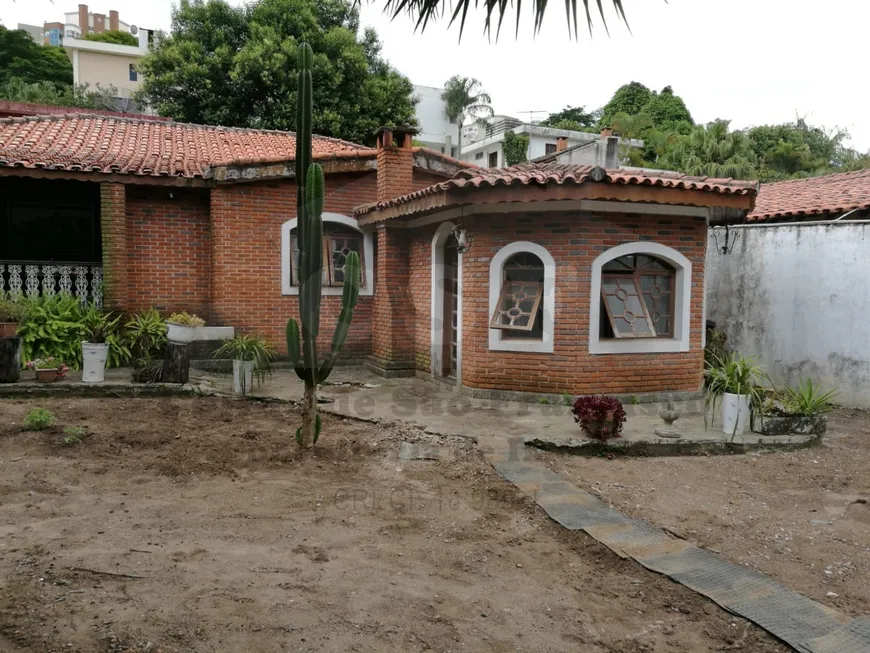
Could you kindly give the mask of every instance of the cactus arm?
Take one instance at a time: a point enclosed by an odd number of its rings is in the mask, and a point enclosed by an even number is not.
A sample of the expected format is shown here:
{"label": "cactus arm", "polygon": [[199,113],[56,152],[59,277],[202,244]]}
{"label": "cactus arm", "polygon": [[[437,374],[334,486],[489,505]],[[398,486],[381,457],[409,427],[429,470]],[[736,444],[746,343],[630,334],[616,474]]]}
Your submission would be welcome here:
{"label": "cactus arm", "polygon": [[333,336],[330,352],[321,366],[317,375],[318,383],[322,383],[329,377],[338,356],[343,349],[353,316],[353,312],[358,300],[361,280],[360,257],[356,252],[350,252],[345,263],[345,270],[342,298],[342,307]]}
{"label": "cactus arm", "polygon": [[289,360],[298,377],[304,381],[308,375],[306,374],[304,369],[300,363],[300,331],[296,319],[290,318],[287,323],[286,330],[286,340]]}

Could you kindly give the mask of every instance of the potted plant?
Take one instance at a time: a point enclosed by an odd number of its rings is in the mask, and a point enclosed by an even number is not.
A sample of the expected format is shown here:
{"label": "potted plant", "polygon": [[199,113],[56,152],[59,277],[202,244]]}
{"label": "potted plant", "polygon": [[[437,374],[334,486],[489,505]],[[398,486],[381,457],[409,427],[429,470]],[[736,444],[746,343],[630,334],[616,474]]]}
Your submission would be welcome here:
{"label": "potted plant", "polygon": [[588,437],[604,442],[608,439],[619,437],[626,418],[624,407],[619,400],[613,397],[598,395],[580,396],[574,401],[572,410],[574,418]]}
{"label": "potted plant", "polygon": [[133,382],[146,382],[156,380],[156,370],[160,368],[151,363],[153,355],[166,343],[166,324],[155,309],[151,309],[145,312],[135,315],[126,323],[127,335],[127,341],[133,361],[132,378]]}
{"label": "potted plant", "polygon": [[836,395],[836,389],[824,391],[809,378],[805,378],[794,387],[787,387],[783,393],[773,390],[763,402],[759,427],[755,430],[764,435],[821,435],[826,432],[827,420],[825,414],[833,409],[832,401]]}
{"label": "potted plant", "polygon": [[259,336],[253,335],[237,335],[226,342],[214,353],[214,358],[224,358],[229,357],[233,359],[233,391],[238,394],[245,394],[251,389],[255,376],[259,385],[264,383],[267,377],[271,375],[271,363],[276,357],[275,351],[269,342]]}
{"label": "potted plant", "polygon": [[713,422],[717,408],[721,404],[723,433],[733,435],[742,435],[747,425],[752,425],[754,415],[760,411],[763,397],[762,381],[767,377],[752,357],[745,358],[735,353],[722,357],[714,356],[707,364],[706,374],[708,386],[708,392],[705,404],[705,424],[707,417],[707,409],[710,409]]}
{"label": "potted plant", "polygon": [[170,343],[177,344],[188,344],[195,339],[196,329],[205,325],[205,321],[194,314],[189,314],[185,312],[174,313],[166,319],[167,339]]}
{"label": "potted plant", "polygon": [[104,313],[91,304],[85,312],[82,322],[85,328],[85,340],[81,342],[83,363],[82,372],[82,381],[89,383],[103,383],[105,376],[105,371],[109,354],[109,345],[107,340],[115,330],[121,318],[120,314],[112,320],[111,314]]}
{"label": "potted plant", "polygon": [[64,379],[69,369],[68,366],[58,359],[49,356],[49,357],[35,359],[26,363],[28,369],[34,370],[37,380],[44,383],[49,383]]}
{"label": "potted plant", "polygon": [[23,317],[26,309],[25,305],[10,293],[6,293],[0,292],[0,338],[15,337],[19,323]]}

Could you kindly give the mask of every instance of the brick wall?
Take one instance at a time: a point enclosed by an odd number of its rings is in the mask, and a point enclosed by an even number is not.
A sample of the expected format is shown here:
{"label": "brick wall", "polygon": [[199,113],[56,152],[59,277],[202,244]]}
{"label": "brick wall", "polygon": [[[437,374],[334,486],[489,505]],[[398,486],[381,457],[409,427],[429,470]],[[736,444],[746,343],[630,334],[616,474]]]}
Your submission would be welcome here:
{"label": "brick wall", "polygon": [[170,188],[154,186],[127,186],[126,199],[126,228],[128,243],[128,311],[140,311],[153,307],[164,313],[183,311],[197,314],[207,320],[212,318],[210,307],[211,252],[209,214],[209,191],[205,189]]}
{"label": "brick wall", "polygon": [[[557,393],[566,391],[574,395],[588,393],[634,393],[668,391],[695,391],[701,386],[703,366],[702,333],[703,281],[707,227],[703,218],[598,216],[551,212],[477,217],[465,220],[471,242],[463,261],[463,335],[462,384],[470,387]],[[640,240],[653,240],[682,252],[692,263],[690,351],[685,353],[588,355],[588,326],[592,262],[600,253],[614,246]],[[488,350],[489,298],[489,264],[494,254],[505,245],[518,240],[527,240],[545,247],[556,261],[555,312],[555,348],[553,354],[492,351]],[[430,308],[429,277],[432,231],[414,233],[410,261],[417,329],[415,358],[418,369],[429,371],[429,318]]]}
{"label": "brick wall", "polygon": [[412,180],[413,190],[417,190],[428,187],[446,180],[448,178],[428,171],[415,168],[413,171],[413,176]]}
{"label": "brick wall", "polygon": [[[298,296],[283,296],[281,285],[281,224],[296,216],[296,185],[291,179],[271,182],[220,186],[211,190],[211,253],[212,259],[211,306],[215,323],[230,325],[245,333],[259,333],[273,342],[282,353],[286,353],[285,327],[288,317],[298,317]],[[327,175],[325,211],[351,215],[353,206],[376,201],[376,174],[372,173]],[[343,356],[360,357],[371,353],[372,315],[372,296],[359,298]],[[321,334],[318,343],[325,355],[340,308],[340,296],[327,296],[322,299]]]}

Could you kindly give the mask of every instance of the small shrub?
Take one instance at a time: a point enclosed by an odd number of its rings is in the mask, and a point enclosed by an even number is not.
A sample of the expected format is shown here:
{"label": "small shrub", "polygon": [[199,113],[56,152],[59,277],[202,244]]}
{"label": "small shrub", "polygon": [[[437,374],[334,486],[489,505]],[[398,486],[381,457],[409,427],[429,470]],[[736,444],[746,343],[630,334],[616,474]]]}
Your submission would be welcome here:
{"label": "small shrub", "polygon": [[205,325],[205,321],[194,314],[189,314],[185,311],[180,313],[174,313],[168,317],[166,321],[184,326],[193,327],[201,327]]}
{"label": "small shrub", "polygon": [[76,426],[72,427],[65,427],[63,430],[65,436],[62,441],[64,445],[71,445],[79,443],[86,437],[87,433],[85,428],[80,426]]}
{"label": "small shrub", "polygon": [[619,437],[626,419],[624,407],[618,399],[612,397],[596,395],[577,397],[573,406],[574,419],[589,437],[603,442],[612,437]]}
{"label": "small shrub", "polygon": [[564,406],[571,407],[573,404],[573,398],[570,393],[564,391],[561,395],[563,404]]}
{"label": "small shrub", "polygon": [[830,411],[834,408],[831,403],[837,393],[835,389],[823,391],[821,387],[814,384],[811,378],[806,378],[799,382],[797,386],[786,389],[781,400],[783,408],[787,413],[809,417],[816,416]]}
{"label": "small shrub", "polygon": [[25,430],[34,431],[40,431],[50,426],[54,423],[55,417],[53,413],[45,409],[39,408],[35,408],[28,412],[24,421]]}

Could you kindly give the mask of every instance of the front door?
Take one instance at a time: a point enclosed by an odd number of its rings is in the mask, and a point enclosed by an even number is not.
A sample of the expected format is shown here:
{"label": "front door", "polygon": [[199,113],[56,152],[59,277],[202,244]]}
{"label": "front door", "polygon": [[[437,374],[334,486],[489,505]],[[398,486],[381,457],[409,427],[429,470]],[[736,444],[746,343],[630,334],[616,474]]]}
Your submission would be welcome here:
{"label": "front door", "polygon": [[444,245],[443,309],[444,323],[442,331],[442,376],[450,378],[455,378],[457,371],[458,343],[458,255],[458,244],[455,236],[450,235]]}

